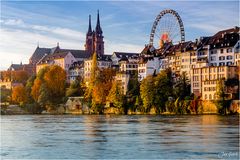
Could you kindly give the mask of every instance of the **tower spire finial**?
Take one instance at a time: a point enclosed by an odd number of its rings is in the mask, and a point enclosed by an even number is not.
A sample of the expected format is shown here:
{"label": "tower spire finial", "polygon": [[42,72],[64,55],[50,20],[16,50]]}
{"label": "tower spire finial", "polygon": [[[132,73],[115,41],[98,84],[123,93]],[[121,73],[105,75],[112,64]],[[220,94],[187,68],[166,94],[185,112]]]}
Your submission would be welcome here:
{"label": "tower spire finial", "polygon": [[97,15],[97,23],[95,31],[96,29],[96,33],[101,34],[102,34],[102,30],[100,24],[99,10],[96,12],[98,12]]}
{"label": "tower spire finial", "polygon": [[91,15],[89,15],[89,25],[87,34],[90,35],[92,34],[91,19]]}

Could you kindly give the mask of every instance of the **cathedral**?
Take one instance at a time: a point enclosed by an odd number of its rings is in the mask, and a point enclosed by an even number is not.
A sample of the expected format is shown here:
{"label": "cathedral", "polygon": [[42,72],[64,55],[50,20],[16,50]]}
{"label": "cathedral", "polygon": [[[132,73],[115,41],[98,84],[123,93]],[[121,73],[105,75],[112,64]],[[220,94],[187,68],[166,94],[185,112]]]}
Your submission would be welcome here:
{"label": "cathedral", "polygon": [[99,12],[98,10],[97,19],[97,23],[95,29],[96,30],[92,30],[91,23],[91,15],[89,15],[89,24],[88,31],[86,35],[86,39],[85,50],[90,53],[93,54],[95,51],[97,54],[98,55],[103,55],[104,53],[104,44],[103,37],[104,39],[102,29],[100,23]]}

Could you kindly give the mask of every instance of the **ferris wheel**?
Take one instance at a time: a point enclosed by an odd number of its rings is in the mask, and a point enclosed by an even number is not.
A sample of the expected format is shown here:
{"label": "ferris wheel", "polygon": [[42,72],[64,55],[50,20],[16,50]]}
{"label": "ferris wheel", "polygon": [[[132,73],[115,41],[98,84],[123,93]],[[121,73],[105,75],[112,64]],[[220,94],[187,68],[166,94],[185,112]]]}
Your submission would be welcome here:
{"label": "ferris wheel", "polygon": [[171,43],[173,44],[181,42],[182,44],[185,40],[185,36],[183,23],[181,19],[181,18],[177,12],[171,9],[167,9],[162,11],[157,16],[153,24],[151,32],[150,37],[149,45],[154,47],[155,48],[160,48],[162,47],[164,43]]}

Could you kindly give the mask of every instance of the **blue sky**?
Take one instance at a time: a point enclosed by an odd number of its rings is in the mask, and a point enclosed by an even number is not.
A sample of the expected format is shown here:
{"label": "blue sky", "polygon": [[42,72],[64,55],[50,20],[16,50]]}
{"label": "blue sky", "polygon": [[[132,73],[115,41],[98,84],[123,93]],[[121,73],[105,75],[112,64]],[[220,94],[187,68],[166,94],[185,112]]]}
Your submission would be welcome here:
{"label": "blue sky", "polygon": [[186,40],[194,40],[199,37],[212,35],[218,31],[236,26],[239,26],[239,2],[237,1],[173,1],[93,1],[58,1],[1,1],[1,15],[0,58],[1,62],[0,69],[6,69],[12,63],[28,63],[28,60],[34,51],[39,41],[40,47],[54,47],[59,42],[61,48],[84,49],[85,36],[88,26],[88,15],[92,14],[92,26],[95,27],[96,23],[97,10],[100,9],[100,18],[104,36],[105,46],[105,53],[110,54],[114,51],[139,52],[143,49],[144,45],[148,43],[152,25],[158,13],[164,9],[170,8],[176,10],[182,18],[184,24]]}

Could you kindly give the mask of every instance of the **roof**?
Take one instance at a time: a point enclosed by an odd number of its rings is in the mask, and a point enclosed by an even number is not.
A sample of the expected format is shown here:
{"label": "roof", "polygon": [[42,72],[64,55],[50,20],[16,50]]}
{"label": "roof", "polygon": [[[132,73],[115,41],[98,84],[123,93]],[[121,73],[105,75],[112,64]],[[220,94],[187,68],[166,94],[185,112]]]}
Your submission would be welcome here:
{"label": "roof", "polygon": [[123,57],[121,56],[126,56],[127,58],[130,57],[138,55],[137,56],[140,54],[138,53],[124,52],[113,52],[113,54],[114,54],[119,58]]}
{"label": "roof", "polygon": [[30,61],[31,64],[36,64],[46,53],[47,55],[51,53],[51,48],[43,48],[37,47],[31,57],[29,61]]}
{"label": "roof", "polygon": [[70,69],[80,68],[84,67],[84,62],[82,61],[77,61],[73,63],[72,63],[69,69],[72,70]]}
{"label": "roof", "polygon": [[223,30],[218,32],[213,36],[211,38],[208,43],[210,45],[210,49],[218,48],[233,47],[239,40],[239,27],[233,27],[235,28],[226,29],[228,30]]}
{"label": "roof", "polygon": [[23,65],[21,64],[11,64],[11,65],[8,70],[22,70],[23,69]]}
{"label": "roof", "polygon": [[91,54],[88,52],[84,50],[80,50],[68,49],[62,49],[59,51],[70,52],[71,52],[74,57],[77,58],[87,58],[91,57]]}
{"label": "roof", "polygon": [[98,55],[97,59],[99,60],[97,61],[113,61],[111,59],[111,55]]}

